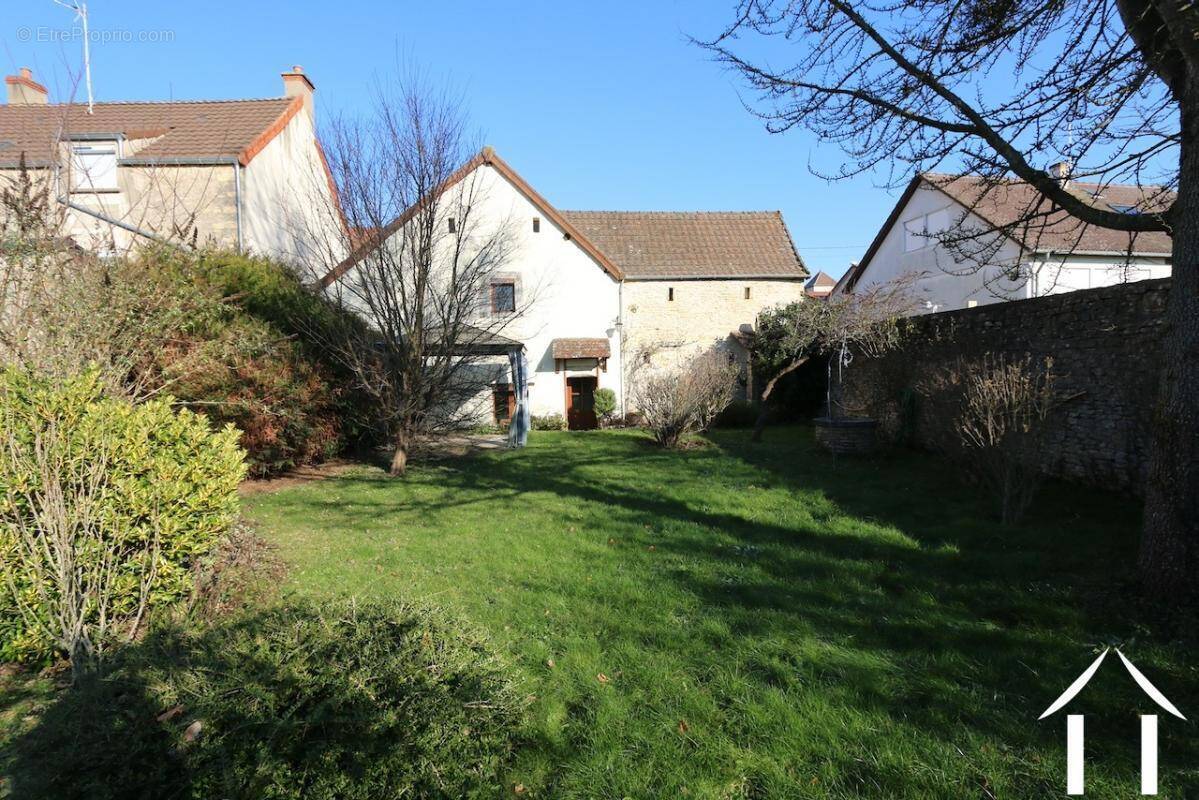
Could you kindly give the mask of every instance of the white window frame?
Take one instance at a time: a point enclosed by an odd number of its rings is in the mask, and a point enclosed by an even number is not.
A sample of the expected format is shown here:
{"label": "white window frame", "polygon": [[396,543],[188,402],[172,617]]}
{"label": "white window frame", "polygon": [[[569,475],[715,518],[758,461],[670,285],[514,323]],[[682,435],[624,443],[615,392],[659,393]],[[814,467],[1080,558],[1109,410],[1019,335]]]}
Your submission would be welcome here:
{"label": "white window frame", "polygon": [[904,252],[914,252],[927,247],[929,241],[926,235],[927,231],[927,215],[923,215],[908,220],[903,223],[904,235]]}
{"label": "white window frame", "polygon": [[952,208],[948,206],[910,219],[903,223],[904,241],[904,252],[908,253],[924,249],[937,243],[935,235],[949,228],[951,224],[949,215]]}
{"label": "white window frame", "polygon": [[118,163],[121,153],[120,140],[74,140],[69,143],[71,163],[71,192],[76,193],[119,192],[118,173]]}

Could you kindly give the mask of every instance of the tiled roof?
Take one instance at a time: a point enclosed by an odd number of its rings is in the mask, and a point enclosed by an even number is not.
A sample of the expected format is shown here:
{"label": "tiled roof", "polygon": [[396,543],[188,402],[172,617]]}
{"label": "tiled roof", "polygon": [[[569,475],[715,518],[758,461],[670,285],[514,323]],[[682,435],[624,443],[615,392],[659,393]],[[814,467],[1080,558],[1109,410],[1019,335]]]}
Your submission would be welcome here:
{"label": "tiled roof", "polygon": [[[804,279],[808,275],[779,212],[673,212],[559,211],[541,196],[491,149],[486,147],[433,190],[438,195],[484,164],[496,169],[615,279],[694,278],[749,278]],[[340,279],[376,246],[410,220],[418,208],[416,204],[374,236],[364,236],[352,254],[320,280],[323,287]]]}
{"label": "tiled roof", "polygon": [[621,269],[627,278],[694,278],[751,277],[795,279],[807,277],[807,273],[779,212],[654,212],[622,211],[561,211],[563,216]]}
{"label": "tiled roof", "polygon": [[81,104],[23,105],[0,105],[0,165],[11,166],[17,162],[22,151],[30,164],[43,164],[52,159],[54,143],[71,135],[120,133],[131,139],[150,139],[148,143],[125,156],[134,160],[160,161],[238,158],[245,164],[303,105],[299,97],[245,100],[162,102],[112,102],[96,103],[92,114]]}
{"label": "tiled roof", "polygon": [[823,271],[819,271],[804,285],[809,288],[832,288],[836,282],[833,278]]}
{"label": "tiled roof", "polygon": [[819,271],[805,283],[804,291],[807,295],[813,297],[822,297],[828,295],[836,285],[836,281],[824,271]]}
{"label": "tiled roof", "polygon": [[[920,177],[930,185],[943,192],[995,227],[1003,229],[1030,250],[1048,250],[1113,253],[1130,252],[1169,255],[1172,249],[1172,240],[1165,232],[1145,232],[1136,234],[1085,224],[1061,210],[1052,211],[1052,206],[1030,185],[1022,181],[1012,180],[990,188],[984,180],[976,176],[957,176],[927,173]],[[1116,184],[1104,186],[1092,183],[1071,182],[1067,185],[1072,194],[1090,204],[1109,211],[1116,211],[1128,207],[1136,207],[1143,211],[1160,210],[1172,200],[1172,195],[1162,193],[1158,188]],[[1050,212],[1025,223],[1020,221],[1029,215]]]}
{"label": "tiled roof", "polygon": [[595,358],[610,358],[610,345],[607,338],[556,338],[551,342],[552,357],[556,359]]}

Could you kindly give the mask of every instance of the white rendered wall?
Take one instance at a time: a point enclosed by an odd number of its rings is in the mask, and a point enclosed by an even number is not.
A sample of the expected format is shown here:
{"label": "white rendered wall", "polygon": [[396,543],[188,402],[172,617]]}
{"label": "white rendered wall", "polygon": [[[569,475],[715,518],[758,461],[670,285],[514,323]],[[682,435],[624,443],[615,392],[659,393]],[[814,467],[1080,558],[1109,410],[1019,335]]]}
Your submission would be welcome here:
{"label": "white rendered wall", "polygon": [[[517,283],[517,313],[508,317],[492,314],[486,298],[480,298],[480,317],[474,322],[487,331],[524,343],[528,359],[530,412],[535,415],[565,414],[566,376],[597,374],[597,369],[556,371],[550,343],[556,338],[607,338],[611,354],[605,371],[598,371],[597,388],[613,389],[619,403],[622,396],[621,347],[619,329],[619,283],[493,167],[483,164],[449,191],[439,200],[438,225],[446,225],[462,202],[469,206],[471,222],[455,221],[464,240],[482,243],[501,236],[508,246],[508,256],[492,270],[499,279]],[[481,386],[478,395],[462,409],[479,422],[491,421],[490,386]],[[486,360],[500,368],[491,380],[511,381],[505,357]],[[533,233],[533,218],[539,218],[539,232]],[[465,193],[470,200],[459,200]]]}
{"label": "white rendered wall", "polygon": [[[936,189],[921,184],[912,195],[871,260],[856,290],[894,280],[905,274],[914,274],[912,289],[923,313],[942,311],[1127,282],[1170,276],[1170,266],[1166,258],[1074,254],[1054,257],[1023,253],[1014,241],[1005,241],[984,264],[958,260],[953,253],[934,238],[928,238],[924,246],[910,251],[905,248],[905,223],[923,216],[946,211],[942,218],[952,225],[961,221],[966,209]],[[966,224],[987,225],[972,215],[966,218]]]}
{"label": "white rendered wall", "polygon": [[[997,251],[991,265],[978,268],[978,264],[958,262],[952,253],[933,238],[927,238],[923,247],[908,252],[905,247],[905,223],[921,216],[943,211],[950,224],[957,222],[965,209],[938,190],[921,185],[913,194],[869,263],[854,291],[859,291],[873,285],[890,282],[908,274],[914,274],[912,288],[922,312],[942,311],[966,307],[973,301],[977,305],[1027,297],[1026,281],[1009,281],[1004,278],[1005,269],[1020,262],[1020,250],[1014,242],[1005,242]],[[981,219],[973,218],[976,223],[982,225]]]}
{"label": "white rendered wall", "polygon": [[270,256],[293,264],[310,266],[337,263],[343,256],[343,234],[338,230],[335,200],[317,144],[312,118],[302,108],[288,123],[242,170],[242,217],[243,247],[248,251]]}

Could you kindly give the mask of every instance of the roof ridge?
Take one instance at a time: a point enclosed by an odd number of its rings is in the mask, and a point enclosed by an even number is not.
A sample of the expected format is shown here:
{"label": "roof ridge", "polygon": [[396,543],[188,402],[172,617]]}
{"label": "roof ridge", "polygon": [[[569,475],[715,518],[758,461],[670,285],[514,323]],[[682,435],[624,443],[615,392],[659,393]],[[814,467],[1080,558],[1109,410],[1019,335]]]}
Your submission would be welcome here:
{"label": "roof ridge", "polygon": [[782,213],[777,210],[766,209],[758,210],[630,210],[600,209],[559,209],[560,213],[593,213],[618,214],[667,215],[774,215]]}
{"label": "roof ridge", "polygon": [[[281,101],[286,101],[290,102],[291,98],[284,96],[276,97],[213,99],[155,100],[117,100],[97,101],[92,105],[97,106],[159,105],[197,105]],[[77,107],[82,108],[88,104],[81,102],[67,102],[65,103],[51,103],[43,105],[0,105],[0,108],[23,108],[44,110]]]}
{"label": "roof ridge", "polygon": [[[998,178],[992,178],[976,173],[958,173],[927,171],[917,173],[917,177],[930,180],[937,179],[946,179],[950,180],[971,179],[1000,181],[1010,185],[1031,185],[1029,182],[1016,176],[1005,176]],[[1145,190],[1161,190],[1167,188],[1160,184],[1145,184],[1110,182],[1105,183],[1093,180],[1082,180],[1074,178],[1069,178],[1069,185],[1131,188]]]}

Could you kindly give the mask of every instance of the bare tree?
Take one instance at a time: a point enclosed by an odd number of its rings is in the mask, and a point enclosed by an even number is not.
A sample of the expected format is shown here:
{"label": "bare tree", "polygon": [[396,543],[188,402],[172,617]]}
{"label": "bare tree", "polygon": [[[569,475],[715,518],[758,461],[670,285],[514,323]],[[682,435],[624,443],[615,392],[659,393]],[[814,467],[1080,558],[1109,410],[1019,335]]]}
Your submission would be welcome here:
{"label": "bare tree", "polygon": [[961,365],[953,382],[959,385],[962,393],[961,409],[954,425],[969,457],[964,463],[998,499],[1001,521],[1005,524],[1019,524],[1042,482],[1040,461],[1046,422],[1053,411],[1060,405],[1052,358],[1035,364],[1029,355],[1020,360],[991,355],[978,363]]}
{"label": "bare tree", "polygon": [[340,200],[342,224],[335,227],[344,245],[313,248],[327,252],[351,252],[350,256],[321,276],[319,282],[331,300],[356,312],[364,324],[346,327],[329,348],[356,378],[359,389],[373,399],[394,449],[391,474],[404,473],[413,445],[422,437],[463,423],[472,411],[468,404],[503,366],[495,360],[509,344],[501,334],[522,316],[533,299],[533,290],[519,291],[517,282],[492,285],[511,257],[513,242],[510,221],[488,207],[487,150],[476,153],[470,145],[461,100],[418,76],[409,76],[394,94],[379,89],[371,113],[364,119],[343,119],[331,125],[324,139],[330,167]]}
{"label": "bare tree", "polygon": [[[1144,581],[1164,599],[1195,595],[1199,556],[1199,348],[1199,44],[1199,7],[1165,0],[968,0],[962,3],[741,0],[733,23],[715,39],[700,43],[760,93],[761,112],[773,132],[804,125],[823,140],[840,145],[848,159],[833,177],[845,177],[888,166],[894,179],[941,165],[982,176],[985,190],[998,190],[1012,176],[1036,190],[1016,226],[1090,225],[1126,233],[1131,252],[1138,234],[1163,231],[1172,237],[1173,285],[1166,313],[1169,333],[1164,343],[1139,563]],[[1118,209],[1070,187],[1062,177],[1093,180],[1102,187],[1118,182],[1136,182],[1145,192],[1132,209]],[[1064,175],[1051,175],[1036,165],[1062,160],[1070,164]],[[987,77],[999,74],[1014,76],[1008,88]]]}
{"label": "bare tree", "polygon": [[635,405],[655,440],[665,448],[678,447],[684,436],[706,430],[720,413],[732,403],[735,393],[739,368],[729,353],[711,349],[672,367],[665,367],[654,364],[652,350],[635,354],[631,385]]}
{"label": "bare tree", "polygon": [[837,416],[831,359],[845,364],[851,351],[875,356],[896,346],[901,338],[900,320],[914,309],[914,301],[910,292],[911,277],[905,277],[895,281],[871,286],[857,293],[833,295],[822,301],[803,300],[763,312],[751,343],[756,373],[768,377],[759,398],[760,409],[752,434],[753,441],[761,441],[769,410],[768,403],[776,387],[783,378],[799,369],[815,357],[826,356],[830,357],[830,372],[827,395],[828,415]]}

